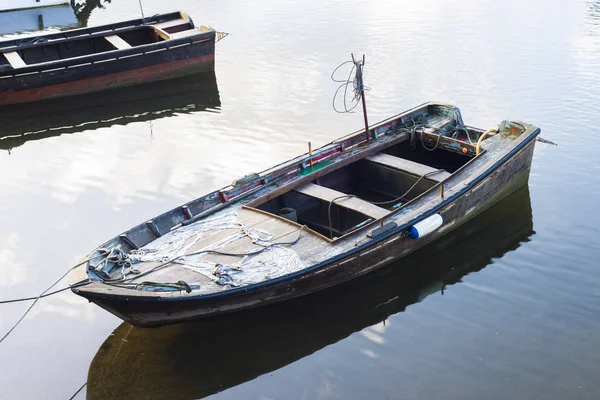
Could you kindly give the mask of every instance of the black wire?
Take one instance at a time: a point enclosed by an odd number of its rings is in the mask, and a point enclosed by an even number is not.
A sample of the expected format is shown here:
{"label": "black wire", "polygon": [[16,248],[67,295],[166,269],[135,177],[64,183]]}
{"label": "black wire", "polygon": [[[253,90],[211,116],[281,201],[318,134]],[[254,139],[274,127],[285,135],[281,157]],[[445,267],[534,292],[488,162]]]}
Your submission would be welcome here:
{"label": "black wire", "polygon": [[[421,129],[420,133],[420,137],[421,143],[424,149],[428,151],[432,151],[436,150],[439,144],[441,138],[444,132],[441,129],[439,132],[436,143],[435,143],[434,147],[430,148],[426,146],[424,141],[423,139],[423,135],[424,131],[425,130]],[[422,128],[424,128],[429,127],[427,126],[422,126]]]}
{"label": "black wire", "polygon": [[[35,297],[31,297],[14,299],[8,300],[0,301],[0,304],[4,304],[20,302],[34,300],[38,298],[37,296]],[[71,288],[71,286],[70,286],[57,290],[53,292],[47,293],[39,297],[43,298],[51,296],[58,293],[62,292]]]}
{"label": "black wire", "polygon": [[87,382],[85,382],[69,399],[69,400],[73,400],[84,388],[87,384]]}
{"label": "black wire", "polygon": [[[87,259],[70,268],[65,274],[64,274],[54,283],[35,298],[31,298],[35,301],[31,304],[22,316],[0,340],[1,344],[14,330],[23,320],[25,317],[37,303],[41,298],[48,296],[52,294],[46,293],[50,290],[55,286],[74,269],[90,261]],[[81,281],[70,287],[73,287],[77,285],[82,286],[90,283],[87,281]],[[5,302],[25,301],[21,299],[16,300],[10,300]],[[62,291],[68,289],[67,288],[51,293],[53,294],[58,293]]]}
{"label": "black wire", "polygon": [[328,211],[328,219],[330,235],[331,239],[333,239],[333,232],[331,216],[331,208],[334,203],[338,200],[345,199],[343,198],[348,198],[357,197],[354,195],[348,194],[350,195],[344,195],[337,197],[333,199],[329,202]]}
{"label": "black wire", "polygon": [[[332,81],[339,83],[343,83],[337,89],[335,93],[332,102],[333,110],[339,113],[351,113],[358,105],[362,95],[362,93],[356,94],[357,87],[356,78],[351,79],[353,73],[357,67],[353,61],[346,61],[335,68],[331,75]],[[334,75],[338,69],[351,62],[353,66],[350,71],[346,80],[338,80],[334,78]],[[352,102],[356,101],[355,105],[348,108],[347,101],[347,89],[351,83],[355,92],[355,96]],[[341,111],[336,108],[335,101],[341,88],[344,88],[344,98],[343,103],[344,109],[345,110]]]}
{"label": "black wire", "polygon": [[438,170],[432,171],[421,176],[405,193],[398,197],[392,200],[381,202],[370,202],[371,204],[378,205],[384,205],[394,203],[400,200],[401,200],[416,187],[419,182],[423,179],[428,177],[439,173],[444,172],[443,168]]}

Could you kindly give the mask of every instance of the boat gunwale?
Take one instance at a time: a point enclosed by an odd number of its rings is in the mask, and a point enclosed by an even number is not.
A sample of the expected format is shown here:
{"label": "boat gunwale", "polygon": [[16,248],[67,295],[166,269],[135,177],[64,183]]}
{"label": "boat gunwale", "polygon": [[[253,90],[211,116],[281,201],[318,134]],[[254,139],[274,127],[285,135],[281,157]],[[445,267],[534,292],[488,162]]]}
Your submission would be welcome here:
{"label": "boat gunwale", "polygon": [[[121,301],[125,298],[130,302],[162,301],[166,302],[179,301],[191,301],[209,299],[225,296],[232,296],[260,290],[265,287],[276,285],[288,281],[292,281],[348,258],[359,256],[363,252],[373,250],[386,240],[401,233],[411,226],[436,213],[464,195],[506,163],[522,150],[533,142],[540,133],[541,129],[532,125],[523,123],[527,130],[520,135],[524,137],[514,147],[483,171],[475,176],[463,187],[434,206],[426,210],[400,225],[380,235],[353,247],[349,250],[295,272],[275,278],[241,287],[230,288],[226,290],[217,292],[182,296],[149,296],[142,294],[130,295],[101,293],[95,292],[92,288],[84,286],[71,289],[76,293],[90,299],[113,301]],[[432,105],[449,106],[444,104],[432,103],[424,103],[424,104],[377,124],[373,128],[377,127],[423,108]],[[87,277],[87,265],[83,265],[77,269]],[[93,281],[93,285],[102,285],[103,281]],[[120,237],[117,236],[104,243],[109,243]],[[97,247],[91,254],[96,251]]]}

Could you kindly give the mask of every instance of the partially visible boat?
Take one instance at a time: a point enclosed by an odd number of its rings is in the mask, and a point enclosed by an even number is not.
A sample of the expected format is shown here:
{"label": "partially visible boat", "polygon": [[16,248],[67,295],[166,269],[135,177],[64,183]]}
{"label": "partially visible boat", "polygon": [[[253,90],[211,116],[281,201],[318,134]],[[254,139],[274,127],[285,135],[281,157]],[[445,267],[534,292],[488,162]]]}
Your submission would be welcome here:
{"label": "partially visible boat", "polygon": [[0,41],[0,106],[60,98],[175,78],[214,70],[214,55],[216,31],[206,26],[196,27],[190,17],[182,11],[166,14],[159,14],[149,18],[132,20],[88,28],[83,28],[37,36]]}
{"label": "partially visible boat", "polygon": [[541,129],[524,122],[505,120],[495,130],[485,130],[465,125],[459,109],[452,105],[427,103],[354,133],[339,138],[320,148],[259,173],[251,173],[224,187],[140,224],[101,245],[90,254],[86,262],[71,272],[70,280],[73,291],[136,326],[160,325],[233,312],[287,300],[331,287],[373,271],[438,239],[527,184],[536,139]]}
{"label": "partially visible boat", "polygon": [[2,0],[2,4],[0,6],[0,12],[4,11],[17,10],[46,7],[52,6],[69,4],[71,0]]}
{"label": "partially visible boat", "polygon": [[80,26],[78,19],[73,10],[70,6],[57,6],[53,7],[32,8],[28,9],[4,12],[0,12],[0,35],[4,35],[20,33],[24,33],[49,29],[58,29],[60,30],[76,28]]}

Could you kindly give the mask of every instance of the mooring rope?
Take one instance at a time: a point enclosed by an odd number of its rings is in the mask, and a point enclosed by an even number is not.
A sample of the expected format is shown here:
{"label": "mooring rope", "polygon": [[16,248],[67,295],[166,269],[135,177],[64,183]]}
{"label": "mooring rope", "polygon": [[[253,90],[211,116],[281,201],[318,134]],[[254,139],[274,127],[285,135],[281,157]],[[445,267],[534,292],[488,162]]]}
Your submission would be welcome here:
{"label": "mooring rope", "polygon": [[41,294],[34,298],[30,298],[16,299],[5,301],[0,302],[0,304],[12,303],[17,302],[28,300],[34,300],[21,317],[9,330],[0,340],[0,344],[10,335],[23,320],[41,298],[56,294],[68,289],[75,287],[83,286],[88,284],[92,281],[88,280],[90,279],[82,281],[63,289],[55,291],[51,293],[46,293],[49,291],[55,286],[73,270],[78,267],[90,261],[90,259],[87,259],[77,264],[68,270],[55,282],[45,290]]}

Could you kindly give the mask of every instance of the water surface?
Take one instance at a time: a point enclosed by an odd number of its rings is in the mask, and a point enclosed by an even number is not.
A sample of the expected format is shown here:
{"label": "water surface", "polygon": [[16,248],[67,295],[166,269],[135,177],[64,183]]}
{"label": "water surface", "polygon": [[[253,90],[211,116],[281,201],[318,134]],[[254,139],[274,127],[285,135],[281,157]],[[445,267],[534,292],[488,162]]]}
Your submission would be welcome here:
{"label": "water surface", "polygon": [[[212,79],[196,81],[200,90],[160,96],[150,101],[133,100],[114,107],[80,106],[78,110],[18,120],[1,113],[0,140],[0,299],[37,295],[98,244],[132,226],[253,171],[259,171],[305,151],[307,141],[320,145],[362,126],[361,114],[339,115],[330,108],[336,85],[330,81],[330,72],[353,52],[367,55],[365,74],[370,121],[375,122],[431,99],[459,105],[467,124],[484,128],[496,126],[503,118],[520,119],[542,127],[542,135],[560,146],[537,145],[528,187],[448,239],[382,272],[307,299],[212,321],[139,331],[69,292],[42,300],[0,348],[0,398],[67,399],[90,377],[89,385],[76,398],[196,398],[208,395],[221,399],[393,398],[398,399],[595,399],[599,391],[600,355],[600,273],[597,268],[600,233],[596,202],[600,189],[597,132],[600,121],[600,1],[461,1],[457,0],[391,1],[233,1],[228,2],[144,0],[145,15],[183,8],[198,22],[232,34],[217,45],[216,72]],[[139,16],[138,1],[96,1],[85,12],[90,26]],[[8,330],[26,308],[26,303],[0,306],[0,333]]]}

